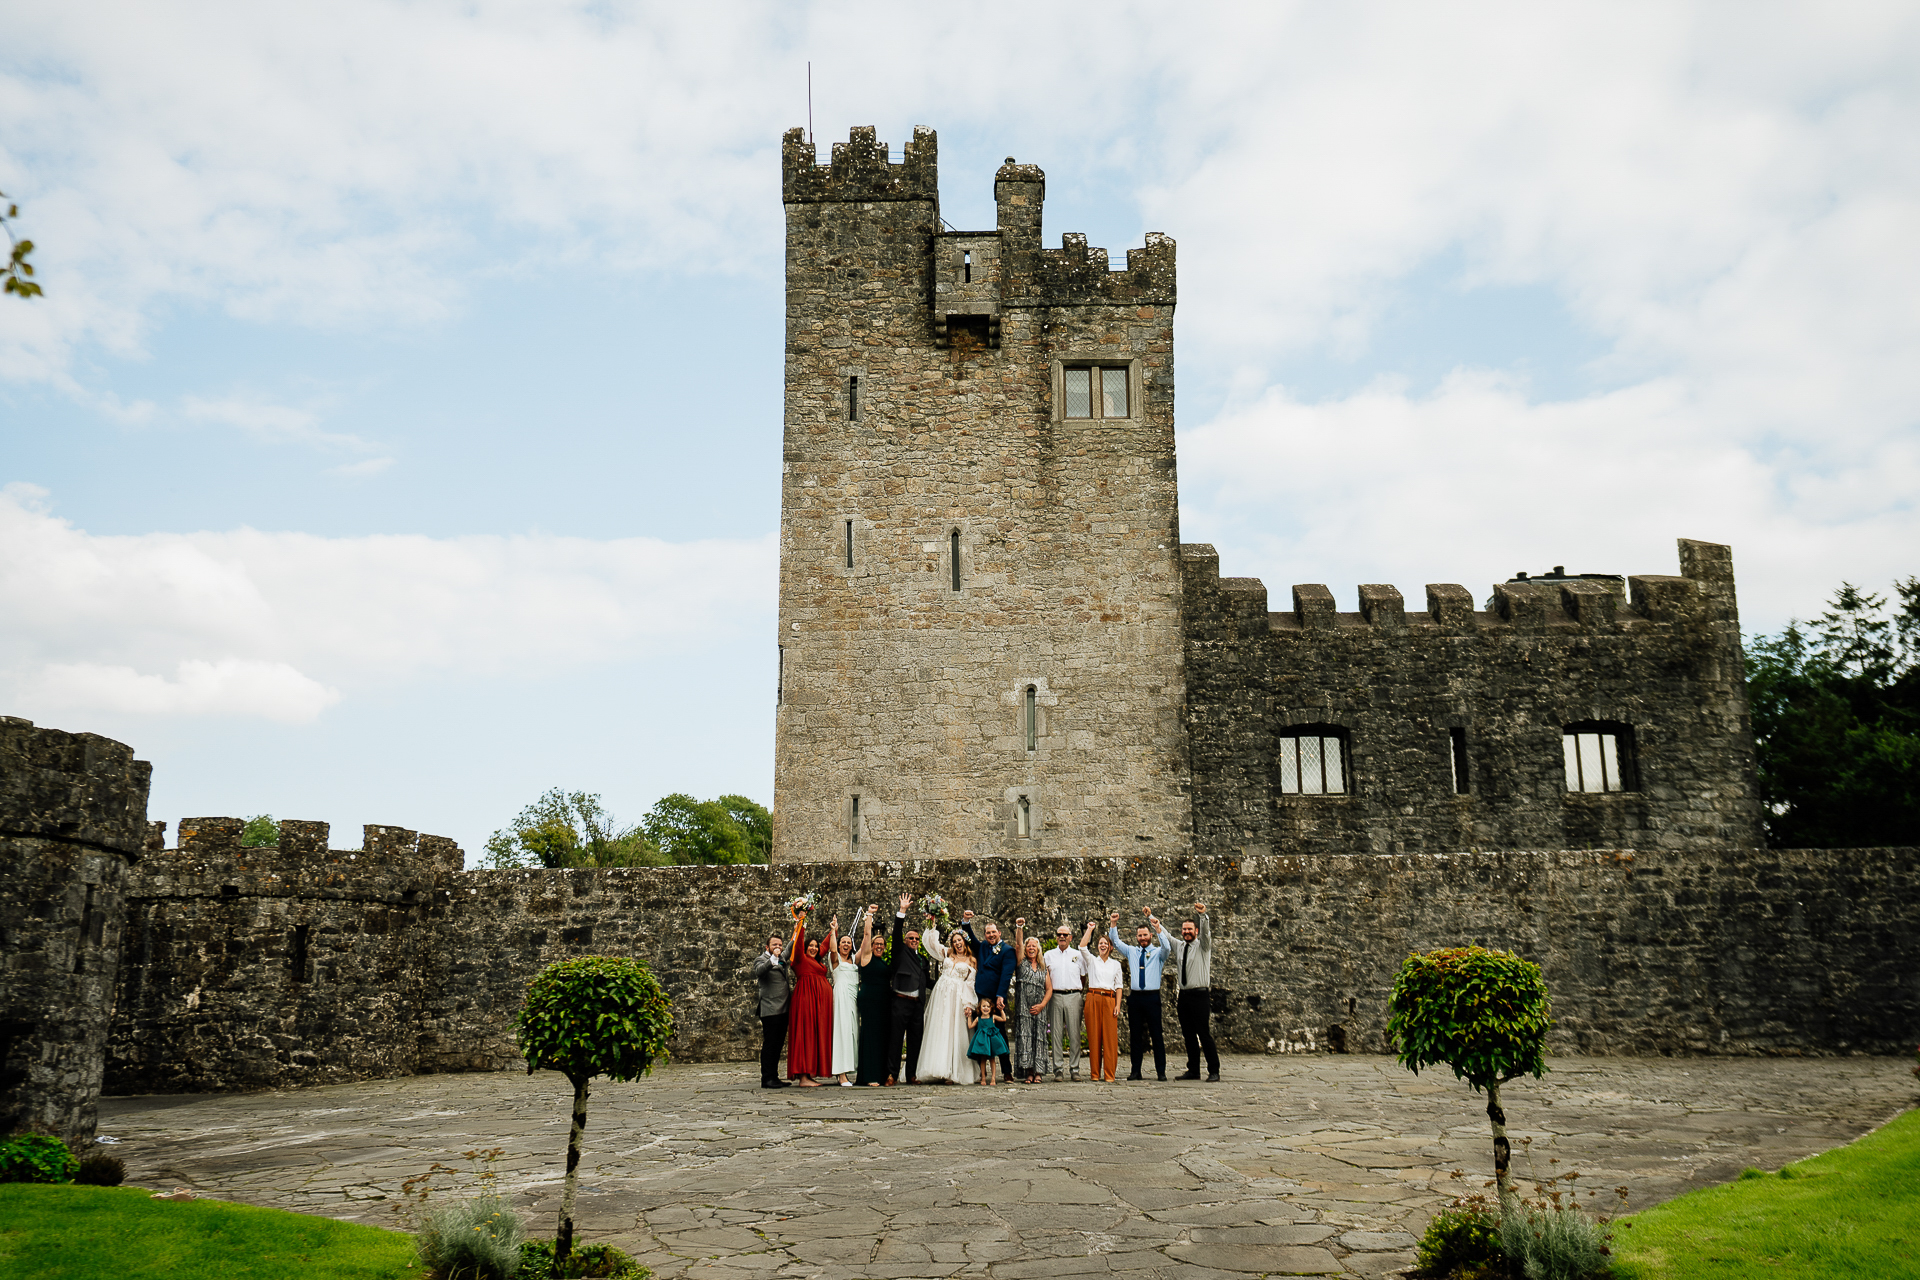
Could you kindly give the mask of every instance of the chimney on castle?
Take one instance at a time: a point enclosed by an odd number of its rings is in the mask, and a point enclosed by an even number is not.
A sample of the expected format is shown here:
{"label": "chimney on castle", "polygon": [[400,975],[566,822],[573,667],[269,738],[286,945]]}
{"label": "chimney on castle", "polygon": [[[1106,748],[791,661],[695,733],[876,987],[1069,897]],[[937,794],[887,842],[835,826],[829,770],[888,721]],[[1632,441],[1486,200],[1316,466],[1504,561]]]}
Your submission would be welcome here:
{"label": "chimney on castle", "polygon": [[1018,164],[1013,157],[1007,157],[1005,164],[997,171],[994,185],[997,213],[997,226],[1002,238],[1002,250],[1010,275],[1030,278],[1033,273],[1033,257],[1041,247],[1042,214],[1045,192],[1045,174],[1039,166]]}

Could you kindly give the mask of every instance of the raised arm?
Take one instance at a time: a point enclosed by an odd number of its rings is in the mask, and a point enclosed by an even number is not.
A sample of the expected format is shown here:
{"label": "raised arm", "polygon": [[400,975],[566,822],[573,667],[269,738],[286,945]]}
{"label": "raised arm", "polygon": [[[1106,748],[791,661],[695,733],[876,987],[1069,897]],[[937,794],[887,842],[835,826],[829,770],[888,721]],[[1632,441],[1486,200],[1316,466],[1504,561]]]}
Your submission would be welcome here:
{"label": "raised arm", "polygon": [[1084,960],[1089,965],[1088,972],[1090,973],[1093,956],[1088,949],[1088,944],[1092,937],[1097,925],[1095,921],[1089,920],[1081,936],[1078,948]]}
{"label": "raised arm", "polygon": [[1024,917],[1015,919],[1014,934],[1014,953],[1016,957],[1016,963],[1020,963],[1024,956],[1024,944],[1025,940],[1024,929]]}
{"label": "raised arm", "polygon": [[921,930],[922,941],[936,960],[945,963],[949,951],[939,937],[939,927],[930,914],[925,917],[928,925]]}
{"label": "raised arm", "polygon": [[837,915],[832,918],[826,941],[825,949],[828,970],[836,969],[839,962],[838,953],[838,921]]}
{"label": "raised arm", "polygon": [[1202,955],[1210,959],[1211,951],[1210,918],[1203,903],[1195,903],[1194,907],[1198,918],[1197,927],[1198,936],[1197,941]]}
{"label": "raised arm", "polygon": [[874,917],[877,912],[877,905],[872,905],[867,909],[864,919],[863,935],[856,956],[859,963],[864,967],[873,957],[873,925]]}
{"label": "raised arm", "polygon": [[806,923],[804,914],[796,920],[788,953],[797,964],[798,959],[804,955],[805,931]]}

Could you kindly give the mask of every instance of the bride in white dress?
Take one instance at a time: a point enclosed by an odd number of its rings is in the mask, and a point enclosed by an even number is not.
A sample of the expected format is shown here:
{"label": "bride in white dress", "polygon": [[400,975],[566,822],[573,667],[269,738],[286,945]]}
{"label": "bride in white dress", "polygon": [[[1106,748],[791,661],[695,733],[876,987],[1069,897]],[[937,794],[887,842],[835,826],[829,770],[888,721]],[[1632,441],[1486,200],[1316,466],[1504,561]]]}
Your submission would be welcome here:
{"label": "bride in white dress", "polygon": [[917,1082],[948,1081],[958,1084],[970,1083],[974,1072],[968,1054],[970,1035],[966,1021],[966,1009],[974,1003],[974,959],[964,933],[956,929],[943,947],[935,927],[923,931],[923,940],[942,967],[927,1004],[922,1045],[916,1073]]}

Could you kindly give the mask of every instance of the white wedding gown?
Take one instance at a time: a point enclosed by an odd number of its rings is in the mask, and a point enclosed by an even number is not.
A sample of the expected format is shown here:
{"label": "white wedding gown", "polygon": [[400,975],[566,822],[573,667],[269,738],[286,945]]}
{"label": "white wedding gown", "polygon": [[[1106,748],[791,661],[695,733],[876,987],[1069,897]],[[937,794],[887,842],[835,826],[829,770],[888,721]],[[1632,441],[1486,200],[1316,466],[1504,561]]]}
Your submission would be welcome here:
{"label": "white wedding gown", "polygon": [[928,948],[942,963],[941,972],[928,999],[921,1052],[917,1064],[916,1079],[921,1082],[945,1080],[963,1084],[971,1082],[974,1072],[968,1053],[970,1038],[965,1016],[967,1007],[974,1002],[974,966],[966,961],[947,963],[948,949],[940,942],[935,929],[922,934]]}

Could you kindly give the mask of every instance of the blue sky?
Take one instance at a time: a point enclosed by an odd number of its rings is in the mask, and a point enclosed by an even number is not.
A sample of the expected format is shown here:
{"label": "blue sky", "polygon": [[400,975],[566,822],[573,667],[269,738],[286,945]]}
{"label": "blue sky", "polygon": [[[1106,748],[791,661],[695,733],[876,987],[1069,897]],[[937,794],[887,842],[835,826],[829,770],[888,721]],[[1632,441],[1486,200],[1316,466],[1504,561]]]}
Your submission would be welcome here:
{"label": "blue sky", "polygon": [[1909,4],[1107,5],[986,5],[971,25],[888,5],[423,3],[347,0],[324,7],[102,2],[15,5],[0,58],[0,187],[20,203],[47,297],[0,306],[0,711],[122,738],[155,763],[154,817],[253,813],[403,825],[479,842],[549,785],[597,791],[629,817],[669,790],[770,798],[781,310],[778,138],[805,118],[809,59],[820,147],[867,123],[897,149],[917,123],[939,129],[944,217],[959,228],[992,226],[991,172],[1007,154],[1048,170],[1047,239],[1076,230],[1117,253],[1159,230],[1180,242],[1179,409],[1184,537],[1218,544],[1228,573],[1327,585],[1351,608],[1357,582],[1488,584],[1521,568],[1673,573],[1676,536],[1732,543],[1750,632],[1812,613],[1840,579],[1877,586],[1918,570],[1920,452],[1920,19]]}

